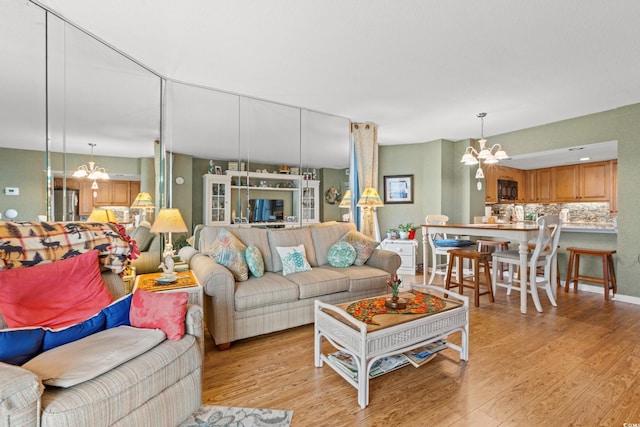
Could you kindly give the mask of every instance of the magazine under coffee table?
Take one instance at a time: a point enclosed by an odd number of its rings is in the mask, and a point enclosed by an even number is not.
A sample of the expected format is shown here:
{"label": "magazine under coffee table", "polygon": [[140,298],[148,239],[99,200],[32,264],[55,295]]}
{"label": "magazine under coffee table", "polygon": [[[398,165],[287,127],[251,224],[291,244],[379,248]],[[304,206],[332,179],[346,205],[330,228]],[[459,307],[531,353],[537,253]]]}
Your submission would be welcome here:
{"label": "magazine under coffee table", "polygon": [[[379,359],[401,353],[443,339],[454,332],[461,332],[461,346],[447,342],[447,347],[458,350],[461,360],[468,360],[469,319],[468,312],[468,298],[441,288],[428,285],[413,285],[414,294],[422,293],[432,295],[447,295],[449,298],[438,300],[440,311],[415,314],[380,314],[375,320],[378,325],[364,323],[344,310],[350,304],[332,305],[315,300],[314,365],[321,368],[325,362],[348,382],[358,390],[358,403],[363,409],[369,404],[369,377],[372,365]],[[336,349],[351,354],[359,372],[355,378],[349,375],[326,354],[322,353],[322,340],[323,336]]]}

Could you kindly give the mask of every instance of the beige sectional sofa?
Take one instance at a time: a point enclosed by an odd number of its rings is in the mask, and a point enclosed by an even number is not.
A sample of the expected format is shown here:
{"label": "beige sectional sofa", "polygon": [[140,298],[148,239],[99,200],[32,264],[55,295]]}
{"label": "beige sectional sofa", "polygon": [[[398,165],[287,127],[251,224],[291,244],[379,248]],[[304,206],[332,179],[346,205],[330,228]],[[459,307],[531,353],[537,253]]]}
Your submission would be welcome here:
{"label": "beige sectional sofa", "polygon": [[[205,291],[204,305],[205,322],[216,345],[221,349],[228,348],[233,341],[307,324],[313,322],[313,308],[315,299],[330,303],[341,303],[377,295],[389,292],[386,282],[399,268],[402,260],[396,253],[375,248],[364,265],[343,268],[330,266],[327,256],[330,248],[356,227],[351,223],[330,222],[309,227],[280,229],[240,228],[226,227],[229,231],[247,246],[254,245],[258,247],[264,260],[264,275],[258,278],[251,275],[247,281],[236,281],[230,271],[212,259],[207,253],[223,228],[211,226],[198,227],[194,239],[194,247],[181,248],[180,257],[188,263]],[[304,244],[307,258],[312,270],[283,275],[281,259],[276,248],[294,246]]]}
{"label": "beige sectional sofa", "polygon": [[[68,387],[44,385],[44,380],[28,368],[29,362],[23,366],[0,362],[0,426],[43,426],[159,426],[172,427],[179,424],[201,406],[202,371],[204,326],[201,307],[188,304],[185,321],[185,335],[179,340],[165,339],[145,352],[93,378]],[[34,250],[26,245],[19,246],[19,232],[33,240],[39,236],[30,229],[51,230],[51,224],[41,227],[36,223],[12,224],[0,223],[0,242],[7,242],[6,247],[20,248],[24,257]],[[115,300],[125,295],[125,287],[121,276],[111,271],[102,271],[102,280]],[[89,231],[82,231],[82,224],[74,224],[73,233],[65,234],[42,233],[49,245],[53,242],[77,241]],[[7,254],[3,253],[0,261],[9,261],[14,269],[18,257],[13,253]],[[95,361],[96,367],[109,363],[111,359],[102,353]],[[7,328],[7,324],[0,311],[0,333],[14,331]],[[61,346],[49,351],[61,349],[67,345],[74,345],[94,335],[90,335],[75,342]],[[46,248],[38,254],[53,254],[54,250]],[[0,263],[0,268],[7,268],[6,264]],[[33,267],[22,267],[18,270],[26,270]],[[70,366],[70,360],[61,360]]]}

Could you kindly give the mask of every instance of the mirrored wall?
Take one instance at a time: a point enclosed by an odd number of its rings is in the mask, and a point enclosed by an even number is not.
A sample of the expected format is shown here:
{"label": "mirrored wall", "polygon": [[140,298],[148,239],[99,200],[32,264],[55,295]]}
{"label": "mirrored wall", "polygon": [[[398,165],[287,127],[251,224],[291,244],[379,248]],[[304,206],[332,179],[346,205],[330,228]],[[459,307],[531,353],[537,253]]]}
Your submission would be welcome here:
{"label": "mirrored wall", "polygon": [[[18,220],[34,220],[42,214],[53,220],[53,191],[56,185],[66,190],[65,182],[79,166],[92,160],[107,171],[113,180],[139,182],[138,190],[152,193],[157,207],[177,204],[190,226],[202,221],[202,178],[211,159],[224,166],[229,162],[244,163],[247,171],[282,165],[295,166],[302,170],[336,170],[339,176],[349,165],[349,119],[181,82],[171,82],[113,47],[106,44],[74,25],[32,3],[21,0],[7,0],[0,3],[0,47],[3,53],[3,65],[0,69],[0,155],[0,188],[20,187],[20,196],[0,196],[0,213],[10,208],[19,211]],[[181,178],[191,186],[176,187],[178,172]],[[326,185],[343,186],[343,176]],[[191,197],[171,197],[179,192],[189,193]]]}

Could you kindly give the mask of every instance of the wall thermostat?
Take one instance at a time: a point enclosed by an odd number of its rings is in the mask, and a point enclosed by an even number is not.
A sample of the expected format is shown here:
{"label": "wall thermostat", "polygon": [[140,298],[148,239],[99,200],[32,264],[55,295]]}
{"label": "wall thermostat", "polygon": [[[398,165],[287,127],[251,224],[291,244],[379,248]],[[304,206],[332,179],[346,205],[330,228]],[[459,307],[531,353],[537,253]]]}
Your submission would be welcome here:
{"label": "wall thermostat", "polygon": [[17,187],[5,187],[4,192],[5,195],[19,195],[19,188]]}

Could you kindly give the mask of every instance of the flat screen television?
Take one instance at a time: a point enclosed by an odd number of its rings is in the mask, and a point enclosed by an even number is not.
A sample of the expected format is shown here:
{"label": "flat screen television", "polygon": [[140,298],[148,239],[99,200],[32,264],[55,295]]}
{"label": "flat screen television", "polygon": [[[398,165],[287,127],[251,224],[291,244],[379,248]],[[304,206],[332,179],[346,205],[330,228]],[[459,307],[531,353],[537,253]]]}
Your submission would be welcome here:
{"label": "flat screen television", "polygon": [[249,222],[277,222],[284,221],[284,201],[280,199],[249,199],[249,205],[250,213]]}

